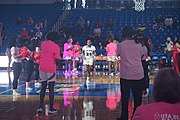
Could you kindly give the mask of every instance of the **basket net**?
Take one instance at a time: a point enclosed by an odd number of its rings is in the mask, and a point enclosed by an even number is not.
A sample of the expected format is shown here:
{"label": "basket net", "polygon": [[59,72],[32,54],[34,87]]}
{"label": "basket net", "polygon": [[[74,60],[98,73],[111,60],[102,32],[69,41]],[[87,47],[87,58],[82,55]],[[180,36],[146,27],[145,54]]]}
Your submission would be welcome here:
{"label": "basket net", "polygon": [[135,10],[139,12],[142,11],[146,10],[145,9],[144,4],[145,4],[145,0],[133,0],[135,3]]}

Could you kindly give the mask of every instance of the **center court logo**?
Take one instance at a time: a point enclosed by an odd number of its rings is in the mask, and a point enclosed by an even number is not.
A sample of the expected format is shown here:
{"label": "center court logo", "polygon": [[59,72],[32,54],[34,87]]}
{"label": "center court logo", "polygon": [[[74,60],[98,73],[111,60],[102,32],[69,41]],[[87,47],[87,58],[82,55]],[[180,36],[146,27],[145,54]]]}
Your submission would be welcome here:
{"label": "center court logo", "polygon": [[180,115],[171,114],[157,113],[159,112],[155,113],[154,118],[154,120],[180,120]]}

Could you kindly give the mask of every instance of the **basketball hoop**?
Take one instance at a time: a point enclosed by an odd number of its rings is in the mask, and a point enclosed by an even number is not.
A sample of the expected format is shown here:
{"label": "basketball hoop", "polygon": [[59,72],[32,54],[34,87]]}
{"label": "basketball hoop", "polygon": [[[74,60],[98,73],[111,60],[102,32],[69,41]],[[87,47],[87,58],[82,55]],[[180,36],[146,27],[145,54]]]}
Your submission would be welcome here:
{"label": "basketball hoop", "polygon": [[146,0],[133,0],[135,3],[135,10],[139,12],[142,11],[146,10],[145,9],[144,5],[145,1]]}

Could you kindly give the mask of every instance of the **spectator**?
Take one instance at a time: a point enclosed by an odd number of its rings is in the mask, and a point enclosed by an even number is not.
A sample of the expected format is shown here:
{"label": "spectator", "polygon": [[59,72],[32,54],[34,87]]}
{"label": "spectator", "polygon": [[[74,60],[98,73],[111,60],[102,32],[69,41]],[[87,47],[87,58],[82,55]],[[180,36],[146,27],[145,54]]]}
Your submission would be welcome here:
{"label": "spectator", "polygon": [[39,29],[36,33],[36,37],[39,39],[41,39],[43,34],[42,33]]}
{"label": "spectator", "polygon": [[31,26],[35,23],[34,22],[32,18],[33,17],[29,17],[27,21],[27,24]]}
{"label": "spectator", "polygon": [[79,35],[82,36],[84,26],[84,22],[85,23],[83,18],[82,17],[81,15],[77,23],[78,27]]}
{"label": "spectator", "polygon": [[31,29],[29,33],[29,38],[31,38],[35,37],[35,33],[33,29]]}
{"label": "spectator", "polygon": [[94,29],[94,36],[96,37],[100,37],[101,35],[101,29],[97,24],[96,27]]}
{"label": "spectator", "polygon": [[172,29],[173,21],[172,17],[167,17],[164,22],[167,28]]}
{"label": "spectator", "polygon": [[164,21],[164,19],[160,14],[155,20],[157,24],[159,29],[162,29]]}
{"label": "spectator", "polygon": [[109,31],[108,35],[107,36],[107,40],[112,39],[114,39],[114,36],[112,31]]}
{"label": "spectator", "polygon": [[132,90],[133,95],[134,99],[134,109],[133,113],[135,112],[136,108],[140,105],[141,105],[142,100],[143,82],[144,73],[143,68],[141,61],[141,58],[146,55],[146,52],[142,46],[142,45],[136,43],[135,40],[132,39],[133,35],[133,31],[131,27],[124,27],[122,33],[122,37],[123,41],[117,45],[117,56],[120,56],[121,58],[120,67],[121,65],[120,74],[121,72],[120,80],[122,99],[122,109],[121,120],[128,120],[128,107],[130,90]]}
{"label": "spectator", "polygon": [[86,37],[90,36],[91,34],[91,26],[90,21],[87,21],[86,26]]}
{"label": "spectator", "polygon": [[70,1],[71,9],[72,11],[74,9],[75,1],[76,0],[72,0]]}
{"label": "spectator", "polygon": [[152,25],[153,30],[157,30],[158,28],[158,26],[156,22],[153,22],[153,27]]}
{"label": "spectator", "polygon": [[44,27],[45,29],[48,25],[48,22],[46,18],[44,21]]}
{"label": "spectator", "polygon": [[153,86],[153,90],[152,95],[153,95],[154,103],[152,103],[147,105],[143,105],[137,108],[137,109],[133,117],[133,120],[152,120],[156,119],[159,120],[170,120],[168,119],[177,120],[179,119],[180,111],[180,76],[171,68],[164,68],[166,69],[161,69],[156,76],[154,80]]}
{"label": "spectator", "polygon": [[167,38],[167,39],[165,51],[166,51],[166,55],[168,62],[168,67],[171,67],[171,62],[172,54],[173,42],[172,42],[170,37]]}
{"label": "spectator", "polygon": [[98,27],[102,29],[103,27],[103,22],[102,24],[101,20],[99,20],[96,25],[100,26]]}
{"label": "spectator", "polygon": [[23,24],[23,21],[21,17],[19,15],[18,18],[16,22],[17,25],[19,25]]}
{"label": "spectator", "polygon": [[110,19],[108,23],[108,29],[112,31],[113,29],[114,24],[112,19]]}
{"label": "spectator", "polygon": [[23,28],[21,32],[20,31],[20,35],[22,39],[23,40],[27,40],[29,37],[29,35],[27,31],[26,32],[26,28]]}
{"label": "spectator", "polygon": [[40,20],[35,26],[36,30],[41,30],[39,29],[43,28],[43,24]]}

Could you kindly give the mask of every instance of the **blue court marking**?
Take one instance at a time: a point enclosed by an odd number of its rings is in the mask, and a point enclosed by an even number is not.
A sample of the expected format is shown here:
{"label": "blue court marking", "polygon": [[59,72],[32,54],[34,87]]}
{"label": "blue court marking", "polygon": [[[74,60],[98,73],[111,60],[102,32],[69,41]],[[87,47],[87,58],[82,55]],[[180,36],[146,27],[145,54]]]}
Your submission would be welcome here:
{"label": "blue court marking", "polygon": [[[58,96],[65,96],[63,95],[70,96],[87,96],[106,97],[108,93],[109,92],[120,93],[120,84],[99,84],[93,83],[89,84],[81,83],[55,83],[54,92],[55,94],[53,95]],[[12,94],[12,86],[9,86],[6,88],[1,87],[1,84],[0,87],[0,96],[11,96]],[[42,87],[35,87],[33,82],[29,85],[34,89],[30,92],[29,91],[29,95],[34,96],[39,96],[39,95],[41,88]],[[25,82],[21,82],[19,83],[18,92],[19,92],[23,95],[26,95],[27,93],[25,89]],[[46,91],[46,95],[48,95],[49,91],[47,87]],[[150,87],[150,91],[151,93],[152,86],[151,84]],[[130,96],[132,96],[132,93],[130,93]]]}

